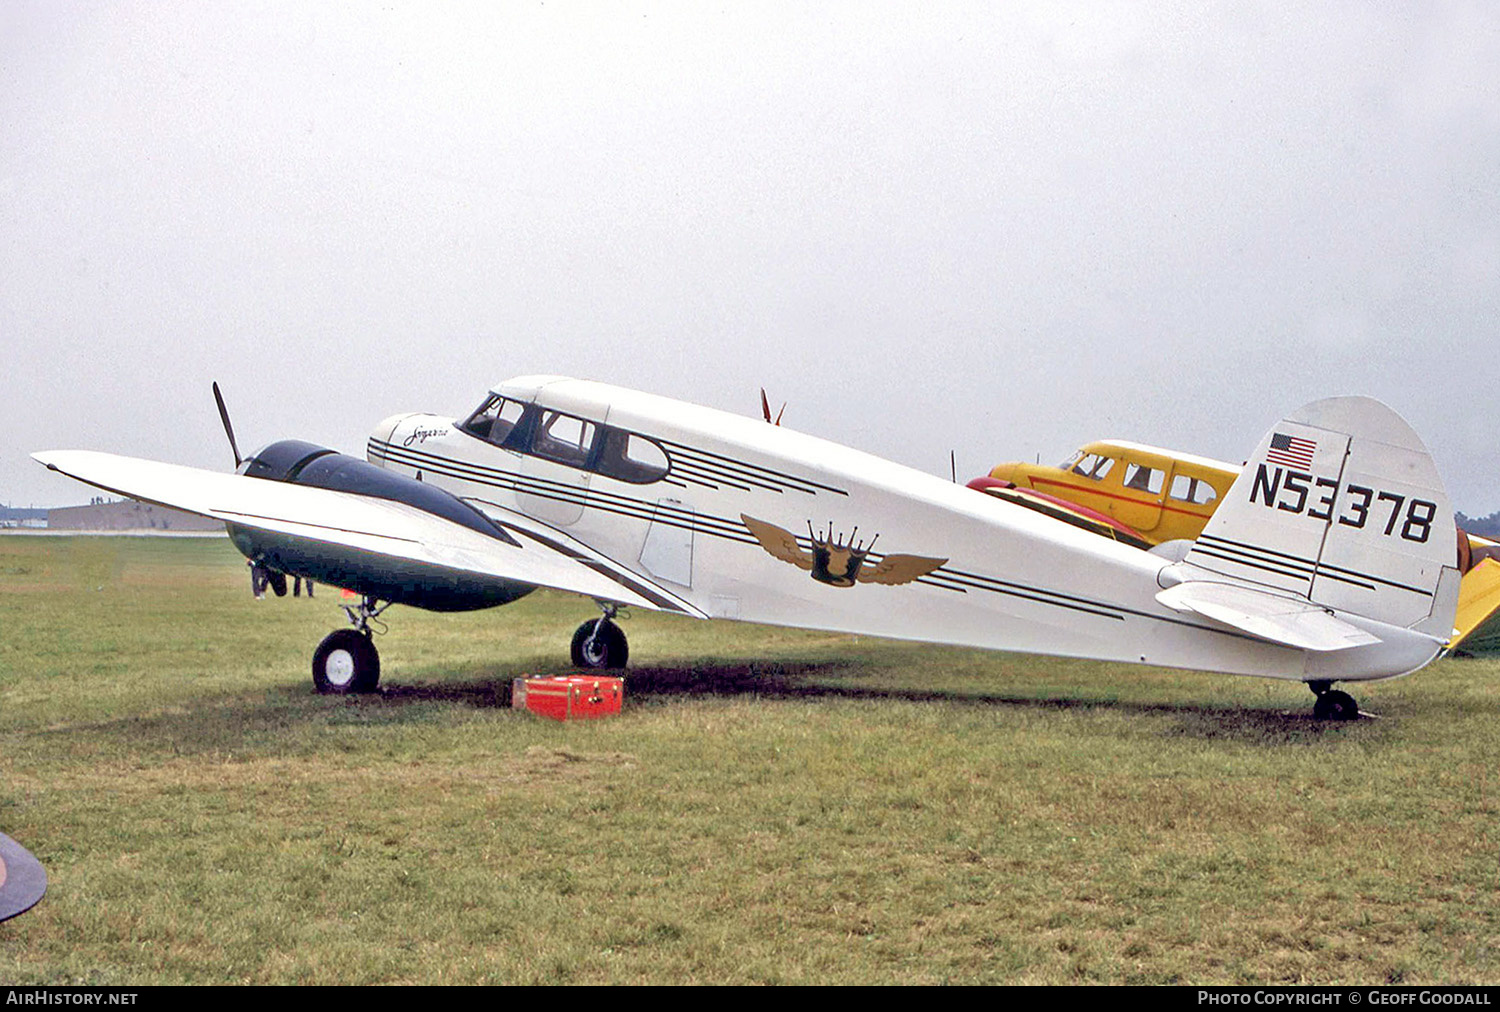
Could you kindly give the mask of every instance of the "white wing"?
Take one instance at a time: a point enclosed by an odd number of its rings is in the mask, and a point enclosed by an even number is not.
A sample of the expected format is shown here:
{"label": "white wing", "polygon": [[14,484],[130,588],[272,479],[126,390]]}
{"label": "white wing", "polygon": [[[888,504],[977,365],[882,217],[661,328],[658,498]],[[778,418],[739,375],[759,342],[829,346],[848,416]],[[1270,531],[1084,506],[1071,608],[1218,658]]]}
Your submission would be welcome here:
{"label": "white wing", "polygon": [[418,562],[570,592],[650,610],[684,610],[676,596],[623,569],[535,536],[535,531],[507,542],[404,503],[350,493],[90,451],[45,451],[32,456],[51,469],[112,492],[247,527],[380,554],[395,560]]}

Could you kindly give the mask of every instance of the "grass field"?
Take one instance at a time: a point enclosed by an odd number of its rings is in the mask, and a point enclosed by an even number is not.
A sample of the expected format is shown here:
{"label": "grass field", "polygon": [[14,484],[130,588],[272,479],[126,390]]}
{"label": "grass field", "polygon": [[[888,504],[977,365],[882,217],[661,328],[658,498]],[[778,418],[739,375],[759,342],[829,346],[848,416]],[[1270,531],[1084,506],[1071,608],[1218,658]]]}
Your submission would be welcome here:
{"label": "grass field", "polygon": [[626,623],[635,661],[621,718],[572,726],[545,722],[506,706],[513,676],[565,670],[567,638],[593,605],[544,593],[492,612],[455,617],[392,609],[379,697],[323,698],[310,691],[309,657],[319,638],[343,622],[332,597],[252,601],[243,562],[224,540],[0,536],[0,826],[46,865],[50,892],[32,912],[0,925],[0,981],[11,984],[288,983],[1492,983],[1500,980],[1500,783],[1500,662],[1443,661],[1409,679],[1355,688],[1372,720],[1326,725],[1311,720],[1311,693],[1294,683],[936,648],[638,614]]}

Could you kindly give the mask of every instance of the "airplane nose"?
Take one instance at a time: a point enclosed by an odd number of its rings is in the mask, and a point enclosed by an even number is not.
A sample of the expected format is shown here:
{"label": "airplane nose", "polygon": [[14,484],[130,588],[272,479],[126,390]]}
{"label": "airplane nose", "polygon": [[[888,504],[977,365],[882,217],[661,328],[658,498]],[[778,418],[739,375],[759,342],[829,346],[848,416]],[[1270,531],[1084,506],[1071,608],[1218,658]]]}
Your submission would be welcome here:
{"label": "airplane nose", "polygon": [[424,416],[419,413],[399,413],[383,419],[372,428],[367,445],[367,459],[372,463],[385,466],[388,450],[393,447],[400,447],[408,436],[417,426],[415,420]]}
{"label": "airplane nose", "polygon": [[388,452],[422,452],[424,445],[429,451],[454,433],[456,423],[454,419],[426,413],[407,413],[388,417],[376,425],[371,434],[367,454],[373,462],[380,462],[374,455],[378,453],[383,460]]}
{"label": "airplane nose", "polygon": [[1016,465],[1013,463],[1003,463],[993,468],[989,476],[994,479],[1008,482],[1015,483],[1015,477]]}

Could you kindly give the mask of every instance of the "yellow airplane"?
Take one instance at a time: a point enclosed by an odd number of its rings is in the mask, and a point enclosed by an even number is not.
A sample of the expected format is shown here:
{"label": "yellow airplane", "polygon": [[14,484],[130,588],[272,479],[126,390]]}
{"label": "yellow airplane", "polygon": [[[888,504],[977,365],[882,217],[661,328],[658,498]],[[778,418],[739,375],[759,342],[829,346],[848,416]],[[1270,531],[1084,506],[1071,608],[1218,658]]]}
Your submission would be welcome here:
{"label": "yellow airplane", "polygon": [[[1463,574],[1455,619],[1456,634],[1450,650],[1465,654],[1500,654],[1500,544],[1460,531],[1460,568]],[[1465,553],[1465,538],[1469,550]]]}
{"label": "yellow airplane", "polygon": [[1062,499],[1113,519],[1151,545],[1173,540],[1196,538],[1240,472],[1238,465],[1126,441],[1089,442],[1059,467],[1016,463],[1001,464],[990,471],[990,479]]}
{"label": "yellow airplane", "polygon": [[[1020,462],[1000,463],[985,477],[970,482],[970,487],[1024,505],[1120,541],[1148,549],[1169,541],[1195,541],[1241,471],[1239,465],[1128,441],[1106,440],[1088,443],[1058,467]],[[1462,653],[1500,653],[1500,544],[1460,530],[1457,564],[1463,575],[1450,650]],[[1292,437],[1277,436],[1289,445],[1269,448],[1268,453],[1285,455],[1282,463],[1296,468],[1300,450]]]}

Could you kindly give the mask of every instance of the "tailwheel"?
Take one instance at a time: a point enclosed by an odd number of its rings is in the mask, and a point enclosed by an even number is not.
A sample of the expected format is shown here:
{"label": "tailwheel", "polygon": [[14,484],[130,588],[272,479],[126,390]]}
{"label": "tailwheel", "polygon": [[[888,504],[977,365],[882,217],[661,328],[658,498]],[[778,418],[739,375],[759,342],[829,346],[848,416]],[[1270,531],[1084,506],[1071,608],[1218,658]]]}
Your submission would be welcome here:
{"label": "tailwheel", "polygon": [[321,642],[314,654],[312,663],[314,684],[320,694],[345,694],[373,692],[378,684],[380,669],[379,655],[368,630],[342,629],[332,633]]}
{"label": "tailwheel", "polygon": [[1317,697],[1314,708],[1315,719],[1344,721],[1356,719],[1360,716],[1357,701],[1350,695],[1342,691],[1330,689],[1328,682],[1314,682],[1308,684]]}
{"label": "tailwheel", "polygon": [[612,620],[613,610],[609,610],[604,617],[583,623],[575,632],[571,646],[571,660],[576,667],[594,669],[616,669],[625,667],[628,657],[628,643],[624,632]]}

